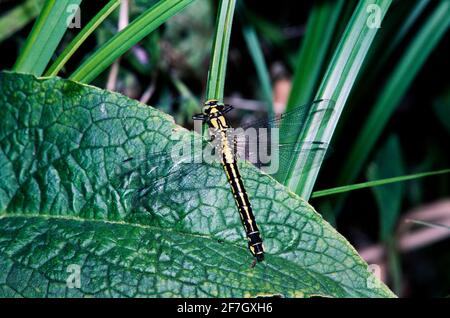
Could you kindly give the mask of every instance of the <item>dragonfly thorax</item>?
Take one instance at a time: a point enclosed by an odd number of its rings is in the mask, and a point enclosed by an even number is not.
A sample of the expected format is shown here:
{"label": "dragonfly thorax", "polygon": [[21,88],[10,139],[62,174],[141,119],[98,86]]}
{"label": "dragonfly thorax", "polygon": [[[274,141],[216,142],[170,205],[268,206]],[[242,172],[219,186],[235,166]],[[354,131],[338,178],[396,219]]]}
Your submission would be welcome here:
{"label": "dragonfly thorax", "polygon": [[230,105],[228,105],[221,103],[217,100],[209,100],[205,103],[201,113],[193,116],[193,120],[200,120],[207,124],[210,128],[221,129],[228,128],[228,124],[224,116],[228,112],[234,108]]}
{"label": "dragonfly thorax", "polygon": [[219,131],[229,128],[229,124],[224,116],[224,114],[230,110],[230,106],[228,106],[221,104],[216,100],[210,100],[205,103],[202,112],[203,117],[205,122],[207,123],[209,127]]}

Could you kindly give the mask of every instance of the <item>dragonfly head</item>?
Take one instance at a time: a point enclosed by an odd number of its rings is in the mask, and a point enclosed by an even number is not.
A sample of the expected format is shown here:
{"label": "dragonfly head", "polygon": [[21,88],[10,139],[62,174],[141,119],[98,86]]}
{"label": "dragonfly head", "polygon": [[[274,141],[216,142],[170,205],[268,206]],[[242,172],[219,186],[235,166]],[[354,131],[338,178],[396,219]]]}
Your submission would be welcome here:
{"label": "dragonfly head", "polygon": [[205,102],[201,113],[194,116],[193,119],[207,121],[213,118],[217,118],[217,117],[221,116],[229,111],[233,108],[231,105],[226,105],[214,99],[212,99]]}
{"label": "dragonfly head", "polygon": [[207,108],[221,105],[218,100],[214,99],[209,99],[211,100],[207,100],[204,104],[204,109]]}
{"label": "dragonfly head", "polygon": [[203,115],[208,117],[215,116],[220,116],[225,106],[222,104],[220,104],[218,100],[209,100],[204,103],[203,111],[202,109],[202,111]]}

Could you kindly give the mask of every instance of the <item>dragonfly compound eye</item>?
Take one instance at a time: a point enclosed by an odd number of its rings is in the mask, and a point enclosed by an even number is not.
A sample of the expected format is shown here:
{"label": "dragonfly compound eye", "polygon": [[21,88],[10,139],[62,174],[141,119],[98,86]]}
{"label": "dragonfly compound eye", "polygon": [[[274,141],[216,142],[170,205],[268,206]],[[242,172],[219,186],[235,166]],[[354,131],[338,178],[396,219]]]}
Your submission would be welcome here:
{"label": "dragonfly compound eye", "polygon": [[209,108],[211,107],[208,106],[204,106],[202,110],[202,112],[203,114],[208,115],[210,110]]}
{"label": "dragonfly compound eye", "polygon": [[206,108],[207,107],[212,107],[218,105],[219,101],[218,100],[212,99],[213,100],[209,100],[204,103],[204,107]]}

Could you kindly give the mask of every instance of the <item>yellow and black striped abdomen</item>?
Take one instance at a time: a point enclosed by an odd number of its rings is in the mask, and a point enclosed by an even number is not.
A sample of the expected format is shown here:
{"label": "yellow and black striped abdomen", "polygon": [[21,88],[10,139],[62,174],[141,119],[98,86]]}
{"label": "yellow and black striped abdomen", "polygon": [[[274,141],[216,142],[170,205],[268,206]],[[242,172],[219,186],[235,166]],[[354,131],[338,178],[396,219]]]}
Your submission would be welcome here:
{"label": "yellow and black striped abdomen", "polygon": [[222,163],[231,187],[236,204],[240,214],[241,220],[245,229],[250,251],[255,258],[259,261],[264,260],[264,249],[259,230],[257,226],[250,202],[237,166],[235,155],[229,143],[227,132],[230,126],[226,118],[222,112],[224,106],[217,104],[217,101],[212,100],[205,103],[206,107],[204,111],[203,115],[207,120],[208,125],[215,132],[215,137],[219,137],[221,142],[221,147]]}
{"label": "yellow and black striped abdomen", "polygon": [[256,223],[252,208],[240,174],[236,162],[229,162],[225,161],[225,153],[224,156],[223,166],[231,186],[234,198],[240,214],[241,220],[245,229],[250,250],[254,257],[256,257],[258,261],[262,261],[264,258],[264,249],[258,227]]}

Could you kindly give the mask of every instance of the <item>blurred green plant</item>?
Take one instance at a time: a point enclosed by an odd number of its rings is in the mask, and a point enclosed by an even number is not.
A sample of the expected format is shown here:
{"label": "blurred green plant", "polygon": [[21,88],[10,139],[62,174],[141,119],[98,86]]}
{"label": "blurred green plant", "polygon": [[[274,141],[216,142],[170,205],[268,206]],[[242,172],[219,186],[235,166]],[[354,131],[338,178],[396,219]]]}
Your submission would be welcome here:
{"label": "blurred green plant", "polygon": [[8,11],[2,14],[0,18],[0,43],[4,40],[8,38],[21,29],[39,15],[41,7],[43,0],[27,0]]}
{"label": "blurred green plant", "polygon": [[266,108],[269,115],[273,115],[274,113],[273,102],[272,85],[268,68],[266,63],[264,57],[262,50],[259,43],[258,36],[254,27],[249,24],[245,24],[242,29],[243,35],[245,40],[251,57],[255,66],[257,74],[261,88],[263,98],[261,99],[267,104]]}
{"label": "blurred green plant", "polygon": [[[395,182],[397,183],[387,184],[383,186],[373,187],[372,191],[375,197],[378,207],[379,215],[380,239],[385,245],[388,252],[388,262],[392,279],[393,290],[400,295],[401,293],[401,266],[396,244],[395,228],[400,212],[402,204],[404,192],[404,182]],[[380,149],[377,153],[373,161],[369,166],[367,172],[367,180],[373,180],[387,178],[395,175],[399,176],[404,174],[405,170],[399,138],[393,134]]]}
{"label": "blurred green plant", "polygon": [[312,100],[321,76],[323,67],[326,63],[327,54],[330,50],[330,46],[333,39],[333,35],[344,4],[342,0],[335,1],[320,1],[315,3],[309,15],[306,27],[306,32],[299,51],[293,76],[291,92],[288,99],[287,110],[290,110],[297,106],[305,104]]}
{"label": "blurred green plant", "polygon": [[160,43],[163,47],[162,62],[169,71],[176,72],[180,78],[197,78],[204,82],[205,72],[205,66],[210,54],[214,25],[213,15],[214,16],[213,6],[211,1],[195,1],[181,12],[166,22],[164,30],[161,35]]}
{"label": "blurred green plant", "polygon": [[[372,190],[379,208],[380,232],[380,238],[384,241],[390,237],[394,231],[395,225],[399,215],[404,189],[404,182],[394,182],[396,183],[386,184],[382,186],[373,187]],[[400,142],[397,136],[393,135],[387,140],[386,144],[381,147],[372,163],[369,166],[367,172],[367,179],[373,181],[388,178],[394,176],[400,176],[405,173],[405,169],[402,157]]]}
{"label": "blurred green plant", "polygon": [[440,96],[434,101],[433,106],[437,119],[441,122],[443,126],[450,135],[450,89],[448,88],[446,92]]}

